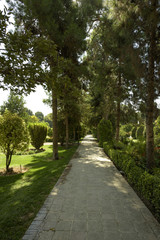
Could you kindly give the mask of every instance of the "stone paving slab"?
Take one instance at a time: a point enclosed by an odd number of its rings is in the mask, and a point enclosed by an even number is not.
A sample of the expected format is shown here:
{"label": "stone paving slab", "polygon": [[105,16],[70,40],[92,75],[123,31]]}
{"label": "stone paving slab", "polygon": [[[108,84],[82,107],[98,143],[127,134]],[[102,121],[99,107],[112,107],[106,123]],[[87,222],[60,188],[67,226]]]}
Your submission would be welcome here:
{"label": "stone paving slab", "polygon": [[103,151],[103,149],[98,147],[98,145],[91,135],[87,135],[83,140],[68,167],[57,183],[44,203],[44,204],[24,236],[22,240],[160,240],[160,225],[126,181],[107,157]]}

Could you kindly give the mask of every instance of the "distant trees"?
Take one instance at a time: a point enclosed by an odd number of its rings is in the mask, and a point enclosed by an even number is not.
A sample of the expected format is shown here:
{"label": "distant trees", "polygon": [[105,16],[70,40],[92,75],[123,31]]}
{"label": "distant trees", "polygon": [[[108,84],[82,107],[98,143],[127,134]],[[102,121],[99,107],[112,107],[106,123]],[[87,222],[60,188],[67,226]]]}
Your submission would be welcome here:
{"label": "distant trees", "polygon": [[26,109],[24,105],[25,105],[25,102],[22,96],[19,96],[15,94],[15,93],[11,91],[9,96],[8,97],[7,102],[6,100],[0,108],[1,115],[2,114],[4,113],[6,109],[12,113],[16,113],[17,115],[21,117],[25,117],[26,111]]}
{"label": "distant trees", "polygon": [[35,115],[39,120],[41,123],[44,119],[44,114],[41,112],[39,111],[35,113]]}

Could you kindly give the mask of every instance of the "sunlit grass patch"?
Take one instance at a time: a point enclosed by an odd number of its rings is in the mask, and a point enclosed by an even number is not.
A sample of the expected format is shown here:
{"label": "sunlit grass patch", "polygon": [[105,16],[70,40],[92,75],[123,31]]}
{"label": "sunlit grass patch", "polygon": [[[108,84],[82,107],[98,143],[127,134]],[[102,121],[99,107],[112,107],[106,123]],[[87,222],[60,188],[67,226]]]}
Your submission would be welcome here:
{"label": "sunlit grass patch", "polygon": [[[13,175],[5,176],[0,176],[0,239],[6,240],[10,239],[15,240],[19,240],[23,235],[37,213],[43,204],[44,201],[62,173],[77,148],[77,146],[67,149],[60,147],[59,150],[59,155],[60,159],[55,161],[51,160],[52,156],[52,146],[44,145],[45,151],[36,154],[26,155],[14,155],[10,167],[18,167],[21,165],[22,169],[24,166],[28,171]],[[5,156],[0,154],[0,168],[5,168]]]}

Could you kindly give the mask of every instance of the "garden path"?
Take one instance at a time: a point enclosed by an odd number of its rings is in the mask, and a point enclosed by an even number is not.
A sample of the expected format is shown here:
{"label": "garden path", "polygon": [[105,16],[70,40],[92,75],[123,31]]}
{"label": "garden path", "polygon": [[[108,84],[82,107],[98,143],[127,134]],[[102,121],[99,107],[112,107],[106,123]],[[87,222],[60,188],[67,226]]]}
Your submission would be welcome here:
{"label": "garden path", "polygon": [[51,192],[40,211],[34,220],[22,240],[108,240],[160,240],[160,225],[126,181],[103,151],[103,149],[98,147],[97,143],[91,135],[87,135],[82,142],[73,158],[56,185]]}

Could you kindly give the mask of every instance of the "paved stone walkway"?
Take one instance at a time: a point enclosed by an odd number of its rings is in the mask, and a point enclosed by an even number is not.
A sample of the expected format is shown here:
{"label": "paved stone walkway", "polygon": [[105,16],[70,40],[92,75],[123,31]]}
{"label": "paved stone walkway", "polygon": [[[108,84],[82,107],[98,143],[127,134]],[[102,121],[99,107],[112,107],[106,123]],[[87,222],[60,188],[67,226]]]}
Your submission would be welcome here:
{"label": "paved stone walkway", "polygon": [[117,170],[113,164],[106,156],[101,148],[99,148],[95,140],[89,134],[82,142],[70,164],[46,200],[42,208],[28,230],[22,240],[109,240],[160,240],[160,226],[151,213],[145,206],[125,180]]}

